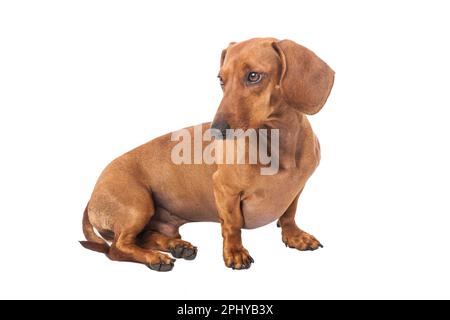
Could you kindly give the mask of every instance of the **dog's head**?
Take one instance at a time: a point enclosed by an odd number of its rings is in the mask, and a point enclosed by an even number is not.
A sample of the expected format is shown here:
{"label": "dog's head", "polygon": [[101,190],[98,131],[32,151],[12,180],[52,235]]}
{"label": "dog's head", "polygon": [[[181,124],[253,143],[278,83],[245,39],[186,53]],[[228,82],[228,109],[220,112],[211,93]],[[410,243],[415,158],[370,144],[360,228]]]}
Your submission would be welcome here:
{"label": "dog's head", "polygon": [[232,43],[222,52],[219,78],[224,94],[211,127],[220,130],[224,137],[226,129],[240,129],[259,128],[268,118],[277,113],[280,104],[285,104],[305,114],[315,114],[323,107],[332,88],[334,77],[334,71],[310,50],[289,40],[279,41],[273,38],[259,38],[237,43]]}

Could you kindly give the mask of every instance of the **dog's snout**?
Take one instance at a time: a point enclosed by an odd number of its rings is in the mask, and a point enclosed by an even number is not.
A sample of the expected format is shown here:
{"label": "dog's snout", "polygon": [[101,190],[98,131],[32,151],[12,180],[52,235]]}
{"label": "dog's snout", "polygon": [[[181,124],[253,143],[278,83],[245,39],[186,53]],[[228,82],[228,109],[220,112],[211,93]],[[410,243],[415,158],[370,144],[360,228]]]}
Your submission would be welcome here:
{"label": "dog's snout", "polygon": [[211,126],[211,129],[215,129],[217,134],[219,135],[218,138],[226,138],[228,128],[229,130],[230,128],[230,126],[226,121],[222,120],[217,120],[219,121],[214,121]]}

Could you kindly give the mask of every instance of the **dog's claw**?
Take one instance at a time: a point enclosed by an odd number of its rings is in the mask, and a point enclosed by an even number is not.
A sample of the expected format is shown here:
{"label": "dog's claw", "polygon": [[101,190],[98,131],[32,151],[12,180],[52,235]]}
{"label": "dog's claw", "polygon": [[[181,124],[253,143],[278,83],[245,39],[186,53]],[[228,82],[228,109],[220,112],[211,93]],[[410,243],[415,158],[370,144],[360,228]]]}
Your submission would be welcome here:
{"label": "dog's claw", "polygon": [[241,270],[248,269],[251,267],[253,261],[254,260],[250,258],[251,260],[252,261],[247,264],[247,263],[241,265],[241,269],[240,267]]}
{"label": "dog's claw", "polygon": [[233,270],[240,270],[249,269],[254,261],[250,256],[249,259],[248,263],[243,263],[237,266],[233,263],[227,266]]}

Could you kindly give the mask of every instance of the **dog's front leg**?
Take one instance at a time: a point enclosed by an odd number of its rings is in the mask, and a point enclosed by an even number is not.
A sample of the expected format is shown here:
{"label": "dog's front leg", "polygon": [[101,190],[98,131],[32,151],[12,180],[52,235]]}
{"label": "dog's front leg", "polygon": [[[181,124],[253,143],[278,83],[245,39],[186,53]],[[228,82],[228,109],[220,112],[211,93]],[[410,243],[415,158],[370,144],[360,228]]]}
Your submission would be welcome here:
{"label": "dog's front leg", "polygon": [[244,219],[241,210],[241,192],[237,191],[232,187],[228,186],[219,179],[217,174],[215,175],[214,184],[214,192],[215,200],[220,220],[223,239],[223,257],[226,266],[235,269],[248,269],[254,261],[242,244],[241,233],[241,229],[244,225]]}
{"label": "dog's front leg", "polygon": [[277,225],[282,228],[282,240],[286,246],[291,248],[295,248],[301,251],[312,251],[317,249],[324,246],[313,236],[306,232],[300,229],[297,225],[295,221],[295,217],[298,199],[303,189],[302,189],[291,204],[286,211],[280,218]]}

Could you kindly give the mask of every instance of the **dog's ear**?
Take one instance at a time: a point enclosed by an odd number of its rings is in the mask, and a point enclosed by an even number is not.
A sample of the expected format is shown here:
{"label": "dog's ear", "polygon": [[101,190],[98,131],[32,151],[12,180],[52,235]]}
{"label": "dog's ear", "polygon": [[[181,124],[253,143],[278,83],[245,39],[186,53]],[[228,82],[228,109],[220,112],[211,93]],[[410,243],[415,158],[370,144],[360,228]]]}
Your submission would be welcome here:
{"label": "dog's ear", "polygon": [[290,40],[284,40],[272,43],[272,45],[280,57],[281,67],[281,71],[279,83],[283,97],[287,104],[297,109],[303,113],[311,115],[319,112],[325,103],[329,95],[333,85],[334,79],[334,71],[323,61],[310,50]]}
{"label": "dog's ear", "polygon": [[225,59],[228,48],[236,43],[237,42],[230,42],[228,47],[226,49],[222,50],[220,64],[220,66],[221,68]]}

